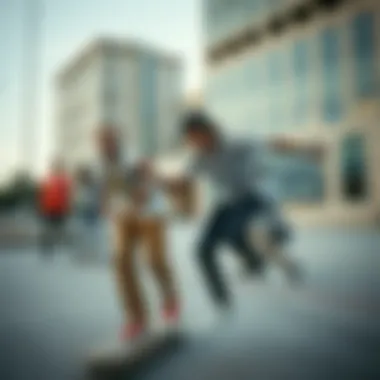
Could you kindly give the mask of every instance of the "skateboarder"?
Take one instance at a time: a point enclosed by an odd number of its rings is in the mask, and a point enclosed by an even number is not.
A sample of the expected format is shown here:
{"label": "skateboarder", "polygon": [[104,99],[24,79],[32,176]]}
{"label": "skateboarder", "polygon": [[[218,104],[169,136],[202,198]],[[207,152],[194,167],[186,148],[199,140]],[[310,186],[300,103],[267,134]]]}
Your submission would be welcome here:
{"label": "skateboarder", "polygon": [[136,338],[147,329],[147,320],[145,303],[142,297],[142,290],[139,283],[139,276],[135,263],[136,250],[141,243],[148,251],[151,267],[163,295],[162,310],[163,316],[167,322],[175,322],[179,315],[179,306],[169,263],[167,257],[165,213],[166,209],[163,195],[153,177],[149,165],[134,157],[122,146],[120,137],[117,130],[111,127],[106,127],[99,130],[98,145],[102,161],[103,185],[103,208],[111,223],[114,232],[115,272],[122,302],[124,307],[126,320],[122,333],[123,338]]}
{"label": "skateboarder", "polygon": [[288,240],[289,230],[286,224],[282,221],[280,212],[273,196],[264,186],[264,175],[260,163],[261,156],[264,148],[270,146],[278,151],[293,151],[297,146],[294,141],[287,139],[278,139],[270,143],[254,143],[247,141],[240,142],[227,139],[215,123],[202,113],[192,113],[185,118],[183,126],[183,135],[187,144],[191,147],[195,154],[195,158],[190,172],[191,176],[202,174],[209,178],[219,193],[217,205],[211,214],[208,223],[204,229],[198,252],[200,265],[210,292],[217,304],[223,307],[230,305],[230,296],[217,263],[217,246],[221,243],[228,243],[240,258],[248,271],[253,274],[262,271],[264,263],[263,255],[270,252],[258,252],[250,240],[249,233],[249,227],[256,216],[270,215],[272,219],[271,230],[271,252],[281,266],[291,275],[295,274],[294,265],[282,255],[280,248]]}

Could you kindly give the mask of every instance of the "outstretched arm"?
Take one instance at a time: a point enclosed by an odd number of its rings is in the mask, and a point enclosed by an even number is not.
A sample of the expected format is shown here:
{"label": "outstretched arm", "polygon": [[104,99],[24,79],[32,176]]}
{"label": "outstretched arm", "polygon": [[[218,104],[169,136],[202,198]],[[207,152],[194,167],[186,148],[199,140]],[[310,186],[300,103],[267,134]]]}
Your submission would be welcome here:
{"label": "outstretched arm", "polygon": [[321,159],[325,151],[326,145],[319,141],[312,141],[314,142],[306,141],[302,141],[298,139],[287,137],[275,137],[268,142],[269,148],[278,153],[302,153],[318,159]]}

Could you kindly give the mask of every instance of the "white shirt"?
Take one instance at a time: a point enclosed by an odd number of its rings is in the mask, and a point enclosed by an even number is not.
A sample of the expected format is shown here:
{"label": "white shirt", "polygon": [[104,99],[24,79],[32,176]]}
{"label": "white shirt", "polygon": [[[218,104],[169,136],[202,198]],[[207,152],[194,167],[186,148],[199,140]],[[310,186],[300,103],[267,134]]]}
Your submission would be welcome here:
{"label": "white shirt", "polygon": [[[151,182],[147,182],[149,197],[140,210],[141,215],[148,216],[165,216],[169,211],[169,202],[164,192],[154,180]],[[127,185],[128,176],[131,172],[141,160],[142,158],[135,150],[127,154],[123,154],[119,163],[113,164],[109,164],[103,163],[101,166],[101,180],[106,186],[108,179],[107,177],[112,170],[119,171],[118,175],[122,177],[125,176],[125,182]],[[133,207],[132,201],[127,192],[123,189],[117,190],[111,192],[108,207],[110,211],[111,217],[127,211]]]}

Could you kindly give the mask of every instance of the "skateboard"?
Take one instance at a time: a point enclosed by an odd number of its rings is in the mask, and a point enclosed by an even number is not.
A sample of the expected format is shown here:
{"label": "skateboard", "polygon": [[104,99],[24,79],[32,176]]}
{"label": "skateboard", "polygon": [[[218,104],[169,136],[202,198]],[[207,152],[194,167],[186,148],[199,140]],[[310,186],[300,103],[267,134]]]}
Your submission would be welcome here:
{"label": "skateboard", "polygon": [[167,355],[169,355],[177,350],[183,341],[183,333],[177,328],[173,329],[167,329],[159,331],[151,331],[146,333],[140,337],[131,341],[119,342],[97,350],[89,354],[87,362],[87,372],[89,379],[100,380],[106,379],[109,380],[123,378],[141,370],[145,369],[157,359],[162,359]]}

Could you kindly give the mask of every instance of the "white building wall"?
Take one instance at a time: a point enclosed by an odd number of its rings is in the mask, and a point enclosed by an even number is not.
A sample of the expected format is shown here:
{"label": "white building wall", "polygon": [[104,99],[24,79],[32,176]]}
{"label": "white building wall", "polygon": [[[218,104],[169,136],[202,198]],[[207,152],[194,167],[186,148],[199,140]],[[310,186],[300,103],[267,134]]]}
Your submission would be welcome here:
{"label": "white building wall", "polygon": [[104,96],[101,106],[102,113],[101,120],[106,123],[117,126],[120,130],[125,143],[129,141],[137,141],[138,145],[140,120],[139,111],[139,70],[138,63],[134,54],[116,54],[102,57],[103,67],[102,91]]}
{"label": "white building wall", "polygon": [[94,60],[69,81],[64,83],[59,86],[58,95],[58,129],[57,133],[58,147],[58,152],[66,161],[69,167],[72,167],[79,163],[85,163],[92,159],[94,155],[93,145],[94,137],[94,126],[98,123],[101,118],[100,105],[100,89],[101,67],[100,60]]}
{"label": "white building wall", "polygon": [[[180,64],[165,56],[142,48],[126,44],[108,42],[95,45],[93,50],[86,53],[60,77],[61,82],[57,87],[56,99],[57,105],[57,151],[66,159],[69,166],[73,168],[79,165],[92,163],[96,157],[95,130],[100,126],[106,124],[118,127],[121,131],[125,144],[131,144],[138,150],[152,138],[158,141],[159,150],[164,151],[171,146],[182,99],[182,68]],[[154,88],[153,100],[148,96],[149,105],[141,104],[147,97],[142,94],[143,79],[142,64],[146,56],[153,58],[148,67],[155,71],[151,76],[157,80],[156,84],[145,83],[144,88]],[[147,107],[152,107],[152,103],[157,107],[155,120],[156,126],[148,125],[149,131],[144,129],[142,117],[144,116],[143,111]],[[154,61],[159,63],[155,68]]]}

